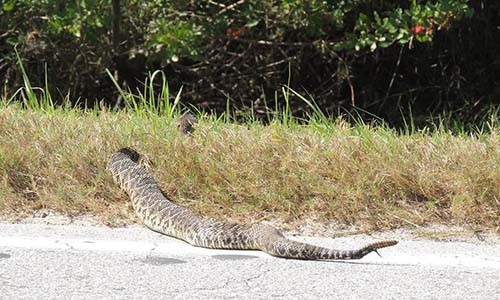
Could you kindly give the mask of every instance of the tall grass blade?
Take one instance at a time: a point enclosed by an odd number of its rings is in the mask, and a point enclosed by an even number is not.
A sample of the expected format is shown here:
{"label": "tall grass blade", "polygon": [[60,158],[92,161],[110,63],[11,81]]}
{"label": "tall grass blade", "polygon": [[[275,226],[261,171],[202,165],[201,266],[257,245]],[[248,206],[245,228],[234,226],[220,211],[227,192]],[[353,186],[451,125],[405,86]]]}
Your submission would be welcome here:
{"label": "tall grass blade", "polygon": [[107,74],[113,83],[123,100],[124,101],[128,100],[127,99],[127,97],[125,93],[119,84],[115,79],[113,74],[106,68],[105,70]]}
{"label": "tall grass blade", "polygon": [[22,74],[24,86],[24,93],[21,94],[26,98],[24,98],[25,106],[34,109],[40,109],[41,107],[40,102],[37,98],[26,71],[23,64],[22,60],[17,50],[17,48],[14,48],[16,54],[17,60],[17,62]]}

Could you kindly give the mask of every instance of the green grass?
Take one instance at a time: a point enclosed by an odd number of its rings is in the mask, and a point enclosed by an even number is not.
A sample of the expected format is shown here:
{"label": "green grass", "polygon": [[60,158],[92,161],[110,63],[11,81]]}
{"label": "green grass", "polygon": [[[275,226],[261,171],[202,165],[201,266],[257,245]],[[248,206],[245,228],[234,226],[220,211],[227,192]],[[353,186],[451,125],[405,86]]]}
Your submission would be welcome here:
{"label": "green grass", "polygon": [[467,224],[498,231],[500,206],[500,130],[496,125],[483,132],[457,134],[440,128],[409,133],[397,132],[386,127],[360,123],[352,125],[339,119],[329,122],[312,118],[310,123],[300,125],[289,118],[286,125],[279,120],[265,127],[257,122],[239,125],[203,115],[193,138],[185,139],[178,134],[173,115],[160,114],[139,108],[120,111],[85,111],[63,108],[44,109],[22,108],[16,104],[3,104],[0,109],[0,209],[4,213],[25,214],[40,208],[48,208],[70,214],[90,213],[101,217],[105,223],[135,220],[129,200],[105,171],[105,165],[111,153],[124,146],[132,146],[154,161],[154,173],[167,195],[179,203],[208,216],[250,220],[280,218],[290,220],[311,217],[351,224],[367,229],[376,229],[437,223]]}
{"label": "green grass", "polygon": [[[288,88],[283,89],[283,97],[295,95],[311,106],[313,113],[304,121],[292,117],[288,106],[269,117],[269,125],[265,126],[249,116],[244,124],[231,123],[230,108],[223,118],[199,113],[200,121],[193,136],[185,139],[177,131],[175,120],[180,114],[180,92],[171,100],[165,78],[162,73],[163,90],[158,94],[153,93],[152,83],[158,74],[153,74],[141,92],[120,91],[127,104],[126,109],[115,111],[107,108],[84,110],[54,105],[47,89],[34,89],[25,75],[25,86],[11,98],[0,102],[0,213],[24,215],[44,207],[73,215],[86,213],[99,216],[104,223],[113,224],[135,221],[135,216],[128,198],[104,170],[110,154],[124,146],[134,147],[154,162],[153,172],[166,194],[179,204],[189,207],[206,216],[243,220],[282,219],[290,221],[311,217],[322,220],[331,220],[369,230],[422,225],[432,223],[458,224],[500,232],[500,127],[495,112],[473,129],[444,120],[435,126],[416,130],[409,120],[406,130],[396,131],[382,124],[366,124],[360,121],[348,122],[341,118],[333,120],[321,113],[313,101]],[[152,102],[161,103],[158,109]]]}

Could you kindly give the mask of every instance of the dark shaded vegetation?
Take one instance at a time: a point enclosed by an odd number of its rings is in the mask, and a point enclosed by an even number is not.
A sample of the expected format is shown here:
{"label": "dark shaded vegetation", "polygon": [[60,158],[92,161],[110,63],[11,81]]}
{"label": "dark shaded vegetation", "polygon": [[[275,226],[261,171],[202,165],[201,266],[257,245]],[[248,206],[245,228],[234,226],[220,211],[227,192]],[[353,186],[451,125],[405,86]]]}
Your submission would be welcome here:
{"label": "dark shaded vegetation", "polygon": [[[14,48],[19,52],[33,86],[45,86],[46,74],[53,99],[61,104],[67,98],[75,105],[92,106],[103,99],[109,107],[122,107],[116,88],[104,70],[109,69],[122,87],[133,92],[141,88],[148,73],[158,70],[165,71],[172,91],[182,89],[183,102],[192,104],[199,109],[221,112],[226,110],[228,100],[233,109],[243,112],[251,111],[262,117],[284,104],[283,93],[278,92],[285,84],[302,94],[310,96],[323,111],[333,115],[354,111],[369,119],[372,113],[395,125],[403,124],[402,117],[411,115],[417,124],[426,124],[430,117],[449,113],[465,122],[474,122],[499,104],[500,41],[500,3],[493,1],[442,0],[434,1],[379,1],[356,0],[348,1],[243,1],[174,1],[96,0],[60,1],[11,0],[2,2],[0,13],[0,77],[4,99],[14,94],[23,83]],[[299,116],[307,112],[309,106],[292,94],[290,101],[292,112]]]}

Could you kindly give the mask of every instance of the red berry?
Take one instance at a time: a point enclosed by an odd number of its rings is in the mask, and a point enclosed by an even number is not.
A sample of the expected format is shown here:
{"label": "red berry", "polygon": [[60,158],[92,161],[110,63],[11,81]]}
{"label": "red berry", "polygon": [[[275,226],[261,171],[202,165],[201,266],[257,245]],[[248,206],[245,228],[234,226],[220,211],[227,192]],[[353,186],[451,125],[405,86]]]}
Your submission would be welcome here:
{"label": "red berry", "polygon": [[411,32],[416,35],[421,34],[425,28],[423,28],[425,27],[421,25],[417,25],[412,28],[411,27]]}

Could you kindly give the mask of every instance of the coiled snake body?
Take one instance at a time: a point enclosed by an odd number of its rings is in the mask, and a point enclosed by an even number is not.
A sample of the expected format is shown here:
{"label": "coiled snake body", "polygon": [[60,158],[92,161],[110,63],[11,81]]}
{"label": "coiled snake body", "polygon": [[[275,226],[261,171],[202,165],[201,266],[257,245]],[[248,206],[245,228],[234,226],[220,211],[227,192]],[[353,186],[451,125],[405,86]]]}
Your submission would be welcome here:
{"label": "coiled snake body", "polygon": [[294,259],[317,260],[358,259],[378,249],[395,245],[398,241],[381,241],[369,244],[357,250],[336,250],[316,246],[291,240],[285,237],[282,233],[272,226],[260,223],[250,224],[243,224],[233,223],[204,218],[191,211],[172,202],[163,194],[154,178],[141,163],[141,155],[131,148],[123,148],[113,154],[107,165],[107,170],[111,173],[122,189],[126,191],[132,200],[133,206],[138,216],[145,225],[154,231],[183,240],[194,246],[222,249],[235,249],[260,250],[274,256]]}

